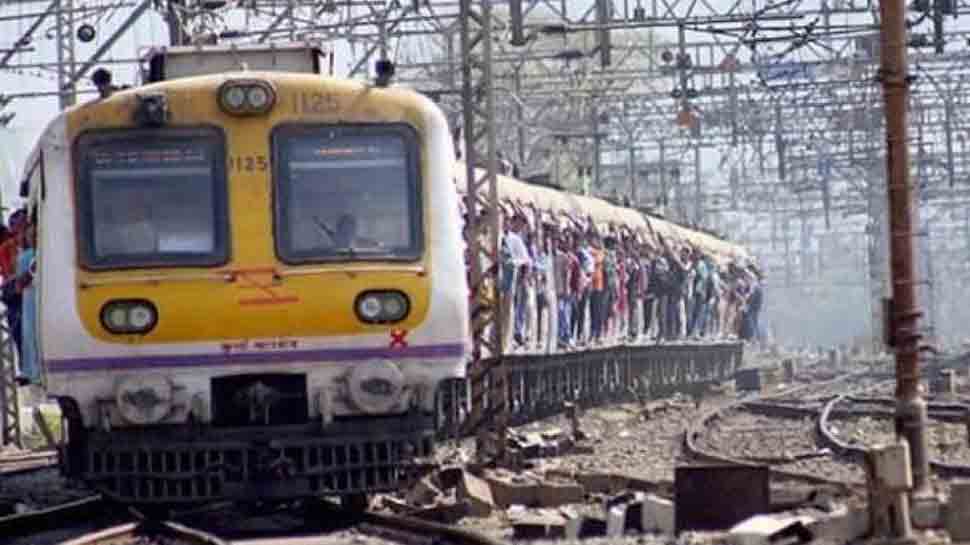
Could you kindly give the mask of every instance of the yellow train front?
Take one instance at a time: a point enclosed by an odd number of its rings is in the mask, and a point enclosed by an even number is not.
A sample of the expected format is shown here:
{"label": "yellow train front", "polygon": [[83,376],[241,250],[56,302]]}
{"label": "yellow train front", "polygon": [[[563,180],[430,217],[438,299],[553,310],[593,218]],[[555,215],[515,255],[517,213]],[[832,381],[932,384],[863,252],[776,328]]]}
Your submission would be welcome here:
{"label": "yellow train front", "polygon": [[300,66],[307,51],[278,49],[250,52],[249,69],[198,75],[200,66],[231,62],[247,52],[166,52],[151,64],[155,83],[120,91],[64,112],[46,129],[28,163],[29,206],[38,228],[36,289],[38,300],[37,337],[47,391],[58,398],[69,427],[64,467],[121,501],[166,503],[321,495],[352,496],[403,487],[413,469],[432,453],[437,390],[444,380],[463,377],[468,338],[467,290],[461,254],[451,138],[444,116],[431,101],[413,92],[324,77],[311,70],[279,69],[279,58]]}

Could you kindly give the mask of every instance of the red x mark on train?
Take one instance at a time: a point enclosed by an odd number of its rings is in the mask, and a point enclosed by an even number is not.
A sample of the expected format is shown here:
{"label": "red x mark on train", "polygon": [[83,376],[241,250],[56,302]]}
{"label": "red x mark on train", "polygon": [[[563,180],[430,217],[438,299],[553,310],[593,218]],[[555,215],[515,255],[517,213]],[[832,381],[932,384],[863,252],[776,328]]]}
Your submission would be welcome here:
{"label": "red x mark on train", "polygon": [[241,282],[240,289],[259,290],[263,295],[239,299],[238,304],[243,305],[279,305],[299,302],[299,297],[280,293],[276,284],[277,272],[274,268],[253,268],[249,269],[235,269],[227,271],[234,279]]}
{"label": "red x mark on train", "polygon": [[391,339],[390,348],[406,348],[408,344],[405,338],[408,333],[408,330],[391,330],[390,333]]}

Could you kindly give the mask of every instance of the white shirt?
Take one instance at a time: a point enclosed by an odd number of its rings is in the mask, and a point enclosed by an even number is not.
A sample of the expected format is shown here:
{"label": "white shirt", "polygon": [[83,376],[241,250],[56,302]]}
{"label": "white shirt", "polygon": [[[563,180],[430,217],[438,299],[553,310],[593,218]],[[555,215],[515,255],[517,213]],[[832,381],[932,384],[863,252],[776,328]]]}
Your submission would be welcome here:
{"label": "white shirt", "polygon": [[510,231],[505,234],[506,239],[506,243],[509,250],[512,263],[516,266],[527,265],[531,264],[531,257],[521,237],[517,233]]}

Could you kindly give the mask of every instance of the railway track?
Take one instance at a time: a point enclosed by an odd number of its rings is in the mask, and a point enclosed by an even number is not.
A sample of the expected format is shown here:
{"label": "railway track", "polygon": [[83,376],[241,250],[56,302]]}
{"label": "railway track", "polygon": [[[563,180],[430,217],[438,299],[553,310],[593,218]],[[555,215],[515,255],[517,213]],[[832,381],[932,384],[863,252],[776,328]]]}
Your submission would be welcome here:
{"label": "railway track", "polygon": [[[867,403],[872,404],[873,400],[844,395],[835,397],[825,405],[818,418],[819,437],[826,446],[861,462],[869,445],[849,443],[832,431],[832,423],[838,404]],[[963,438],[964,459],[969,463],[955,463],[941,459],[938,443],[931,442],[929,467],[939,477],[945,478],[970,476],[970,450],[967,449],[966,438]],[[879,411],[863,410],[858,412],[849,409],[841,411],[838,415],[841,419],[857,418],[861,416],[881,420],[887,423],[882,433],[873,434],[876,438],[874,442],[893,441],[892,421],[894,414],[891,410]],[[942,403],[930,403],[928,412],[931,428],[937,424],[933,421],[946,422],[962,422],[967,408],[961,404]],[[878,399],[874,404],[886,406],[895,400]]]}
{"label": "railway track", "polygon": [[[894,399],[883,397],[864,397],[861,393],[884,389],[894,380],[852,373],[821,384],[795,387],[776,394],[745,399],[713,410],[706,414],[685,433],[685,449],[697,459],[726,464],[771,466],[772,478],[798,480],[839,487],[848,493],[863,491],[865,485],[862,464],[867,448],[878,442],[894,440],[892,425]],[[744,432],[751,431],[759,448],[757,454],[739,455],[711,445],[717,441],[706,441],[707,436],[716,434],[718,426],[733,419],[746,423],[749,427],[725,427],[723,435],[744,444]],[[941,459],[936,451],[939,443],[932,443],[930,466],[938,478],[963,477],[970,476],[970,447],[963,445],[962,463]],[[931,426],[944,425],[964,427],[969,407],[965,404],[930,402],[929,407]],[[847,423],[861,418],[881,421],[884,425],[881,434],[869,433],[874,439],[864,444],[848,441],[843,437],[855,435],[846,429]],[[787,452],[782,455],[771,451],[770,444],[803,447],[802,451]],[[840,420],[839,433],[834,432],[832,422]],[[734,450],[746,451],[743,446]]]}
{"label": "railway track", "polygon": [[50,467],[57,463],[58,455],[55,451],[41,451],[10,455],[6,455],[0,456],[0,476],[13,475],[21,473],[26,473],[40,469]]}
{"label": "railway track", "polygon": [[[368,543],[384,542],[413,544],[498,545],[497,541],[473,531],[407,516],[369,511],[348,510],[330,502],[311,500],[304,503],[260,512],[238,506],[173,518],[185,527],[202,529],[206,535],[216,536],[224,542],[242,545],[283,545],[347,543],[352,536],[368,535]],[[247,521],[240,526],[240,520]]]}
{"label": "railway track", "polygon": [[[717,421],[723,421],[729,412],[743,411],[748,404],[788,398],[798,395],[810,397],[820,388],[824,389],[843,384],[853,379],[862,378],[863,374],[849,374],[818,384],[799,385],[770,395],[756,396],[738,401],[709,411],[689,427],[684,434],[685,451],[692,457],[701,461],[732,465],[762,465],[766,460],[753,460],[747,457],[733,456],[720,451],[716,448],[703,444],[702,439],[709,427]],[[774,480],[792,481],[831,486],[848,495],[863,485],[855,483],[847,483],[844,479],[825,477],[823,473],[816,470],[806,471],[795,469],[784,469],[778,466],[783,464],[772,463],[771,474]]]}
{"label": "railway track", "polygon": [[[210,514],[206,517],[176,517],[172,520],[154,520],[95,495],[85,499],[42,510],[0,518],[0,534],[8,545],[157,545],[220,545],[234,543],[253,545],[263,544],[344,543],[348,533],[371,536],[370,543],[384,542],[389,543],[452,545],[496,545],[500,542],[473,531],[405,516],[383,513],[349,511],[325,502],[311,502],[300,509],[292,508],[265,512],[264,516],[271,522],[260,529],[239,526],[240,522],[254,519],[253,511],[221,511],[221,517],[235,526],[214,522]],[[290,519],[281,521],[287,514]]]}
{"label": "railway track", "polygon": [[105,501],[100,495],[92,495],[81,499],[34,511],[0,517],[0,535],[4,536],[8,545],[49,545],[67,542],[123,524],[137,521],[137,518],[124,509]]}
{"label": "railway track", "polygon": [[146,521],[127,523],[87,534],[63,543],[63,545],[223,545],[227,543],[215,536],[171,522]]}

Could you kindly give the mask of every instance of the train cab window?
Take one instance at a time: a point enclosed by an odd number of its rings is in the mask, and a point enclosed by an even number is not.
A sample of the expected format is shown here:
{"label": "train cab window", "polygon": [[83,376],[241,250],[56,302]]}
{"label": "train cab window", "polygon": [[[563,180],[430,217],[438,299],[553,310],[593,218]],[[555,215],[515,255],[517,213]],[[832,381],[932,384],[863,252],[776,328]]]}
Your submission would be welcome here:
{"label": "train cab window", "polygon": [[402,123],[346,126],[290,126],[279,128],[273,134],[277,252],[285,263],[370,260],[415,260],[421,255],[422,241],[418,138],[414,130]]}
{"label": "train cab window", "polygon": [[228,221],[224,145],[221,133],[213,129],[166,129],[152,132],[117,130],[86,133],[79,138],[77,146],[77,171],[82,265],[94,269],[185,266],[218,266],[228,260]]}

